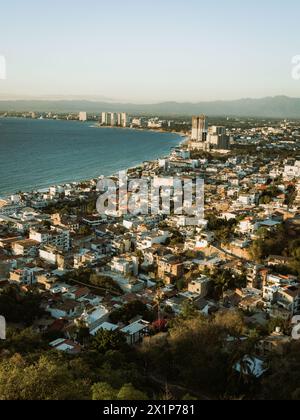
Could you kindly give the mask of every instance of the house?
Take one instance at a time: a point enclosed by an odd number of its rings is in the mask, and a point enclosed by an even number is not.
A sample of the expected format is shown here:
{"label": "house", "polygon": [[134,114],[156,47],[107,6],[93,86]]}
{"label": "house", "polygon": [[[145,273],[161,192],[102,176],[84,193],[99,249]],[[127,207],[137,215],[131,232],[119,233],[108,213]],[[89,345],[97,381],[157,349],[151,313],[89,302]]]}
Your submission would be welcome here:
{"label": "house", "polygon": [[262,377],[267,370],[264,366],[264,362],[262,359],[255,357],[245,356],[243,359],[234,366],[235,370],[239,373],[243,373],[243,374],[248,376],[252,376],[258,379]]}
{"label": "house", "polygon": [[64,190],[65,191],[63,186],[58,185],[56,186],[51,186],[49,189],[49,196],[50,198],[54,198],[55,196],[60,194],[64,194]]}
{"label": "house", "polygon": [[43,246],[39,251],[39,257],[43,260],[52,265],[57,265],[57,255],[58,251],[56,247],[48,245],[49,246]]}
{"label": "house", "polygon": [[94,336],[101,330],[109,331],[113,332],[119,329],[118,325],[113,324],[108,322],[104,322],[94,329],[90,331],[90,333],[93,337]]}
{"label": "house", "polygon": [[127,343],[130,345],[134,345],[139,343],[143,340],[144,336],[148,334],[149,328],[149,323],[141,319],[133,323],[122,329],[121,328],[121,332],[126,336]]}
{"label": "house", "polygon": [[200,250],[204,249],[208,247],[213,243],[214,239],[214,233],[212,232],[208,232],[204,233],[201,233],[200,235],[187,238],[185,241],[184,248],[186,250]]}
{"label": "house", "polygon": [[18,255],[26,257],[34,257],[37,255],[39,246],[40,246],[39,242],[29,239],[24,239],[26,240],[17,241],[12,244],[12,249],[13,255]]}
{"label": "house", "polygon": [[158,278],[162,280],[167,284],[171,284],[175,282],[183,276],[184,272],[184,264],[176,257],[175,257],[171,254],[169,255],[168,255],[158,259]]}
{"label": "house", "polygon": [[106,240],[101,238],[97,239],[93,239],[93,240],[91,243],[91,250],[96,252],[100,255],[106,255],[110,253],[111,251],[111,244]]}
{"label": "house", "polygon": [[292,180],[300,177],[300,161],[296,161],[294,165],[286,165],[284,169],[284,178],[288,180]]}
{"label": "house", "polygon": [[99,306],[103,299],[103,298],[93,294],[89,293],[89,294],[83,296],[78,298],[78,297],[76,298],[78,302],[82,302],[84,305]]}
{"label": "house", "polygon": [[111,266],[112,271],[119,273],[120,273],[126,276],[132,274],[133,274],[133,264],[132,260],[124,257],[123,258],[119,257],[115,257],[112,259]]}
{"label": "house", "polygon": [[164,244],[170,236],[169,232],[159,231],[154,231],[150,233],[149,232],[140,234],[137,243],[137,249],[142,250],[149,248],[156,244]]}
{"label": "house", "polygon": [[45,271],[41,268],[35,267],[33,268],[25,267],[22,269],[14,269],[10,271],[10,277],[9,279],[10,283],[15,283],[17,284],[30,286],[37,283],[37,276]]}
{"label": "house", "polygon": [[254,230],[255,223],[253,222],[253,218],[249,217],[247,217],[241,221],[240,222],[238,226],[238,229],[240,233],[244,234],[248,234],[253,232]]}
{"label": "house", "polygon": [[79,344],[67,339],[57,339],[49,344],[52,348],[58,351],[61,351],[70,354],[78,354],[80,353],[82,349],[80,345]]}
{"label": "house", "polygon": [[78,303],[74,301],[70,300],[66,300],[66,301],[55,303],[51,305],[50,304],[46,310],[46,311],[50,313],[52,317],[56,319],[65,318],[73,318],[80,313],[81,309],[81,305]]}
{"label": "house", "polygon": [[52,226],[50,229],[44,228],[34,228],[30,229],[29,238],[43,245],[52,245],[61,248],[67,252],[70,248],[70,231],[68,230]]}
{"label": "house", "polygon": [[256,347],[257,350],[259,354],[263,357],[276,353],[279,354],[283,354],[284,350],[284,347],[291,342],[291,337],[287,336],[282,333],[280,328],[276,328],[276,330],[270,335],[260,340]]}
{"label": "house", "polygon": [[146,285],[144,281],[134,277],[130,278],[127,278],[120,274],[116,274],[112,272],[109,272],[106,274],[113,278],[113,280],[117,283],[124,293],[136,293],[140,292],[144,289],[145,289]]}
{"label": "house", "polygon": [[259,228],[265,228],[269,230],[271,230],[275,228],[280,225],[281,225],[281,222],[275,220],[269,219],[264,220],[259,222],[257,222],[256,226],[257,230]]}
{"label": "house", "polygon": [[291,317],[295,315],[300,313],[300,285],[296,286],[293,286],[281,288],[278,290],[277,299],[277,305],[278,305],[289,312]]}
{"label": "house", "polygon": [[182,313],[183,305],[188,302],[193,304],[199,311],[205,315],[208,315],[213,307],[211,303],[204,299],[200,297],[199,296],[198,294],[194,294],[189,292],[184,292],[186,293],[181,293],[166,300],[165,303],[168,307],[169,306],[176,315],[180,315]]}
{"label": "house", "polygon": [[239,198],[238,199],[238,203],[247,206],[249,206],[257,204],[258,198],[258,194],[254,193],[252,194],[240,194]]}
{"label": "house", "polygon": [[36,276],[37,283],[42,286],[47,290],[50,290],[53,285],[57,282],[57,277],[55,276],[51,276],[51,274],[41,274]]}
{"label": "house", "polygon": [[57,266],[60,269],[65,269],[73,267],[74,263],[74,257],[72,253],[63,251],[63,248],[57,246],[51,245],[45,245],[40,248],[39,253],[39,257],[43,260],[50,264]]}
{"label": "house", "polygon": [[100,325],[107,321],[109,315],[109,311],[102,305],[93,308],[89,310],[85,310],[81,316],[77,321],[80,321],[86,324],[87,328],[89,328],[90,332],[93,331]]}
{"label": "house", "polygon": [[21,236],[16,236],[18,237],[8,237],[0,238],[0,248],[3,249],[6,254],[9,255],[12,253],[12,248],[14,244],[14,243],[18,242],[23,239],[22,238]]}
{"label": "house", "polygon": [[80,300],[80,299],[85,297],[86,296],[90,293],[90,289],[89,289],[86,287],[80,287],[74,286],[73,288],[69,289],[69,291],[63,294],[63,298],[65,298],[69,300]]}
{"label": "house", "polygon": [[263,302],[261,296],[251,295],[250,295],[243,298],[242,299],[239,304],[239,308],[243,310],[244,311],[256,311],[261,307],[263,306]]}
{"label": "house", "polygon": [[263,299],[265,303],[265,307],[266,309],[271,308],[271,307],[276,301],[278,294],[279,287],[277,286],[269,286],[267,285],[263,287]]}
{"label": "house", "polygon": [[202,276],[195,280],[192,280],[188,285],[188,290],[190,293],[199,295],[200,298],[205,298],[207,295],[209,291],[209,286],[211,282],[211,278],[210,280],[207,276]]}
{"label": "house", "polygon": [[71,286],[65,283],[55,283],[50,289],[50,293],[54,295],[62,294],[67,292],[74,286]]}
{"label": "house", "polygon": [[298,279],[296,276],[290,275],[285,275],[287,276],[276,274],[268,274],[266,278],[266,283],[267,285],[282,286],[293,286],[298,285]]}
{"label": "house", "polygon": [[73,260],[74,268],[77,269],[88,266],[95,266],[99,263],[105,259],[105,255],[95,250],[81,249],[79,253],[73,254]]}
{"label": "house", "polygon": [[265,284],[266,277],[269,272],[269,270],[265,269],[263,265],[261,265],[250,263],[246,263],[245,267],[246,271],[247,280],[247,284],[249,288],[260,289],[262,289],[264,282]]}
{"label": "house", "polygon": [[82,220],[83,223],[91,228],[95,228],[101,225],[105,222],[105,218],[104,220],[103,217],[99,215],[100,216],[96,215],[98,216],[85,216]]}
{"label": "house", "polygon": [[63,216],[58,213],[52,215],[51,218],[54,225],[70,231],[74,233],[78,231],[80,227],[79,218],[75,215],[71,215]]}

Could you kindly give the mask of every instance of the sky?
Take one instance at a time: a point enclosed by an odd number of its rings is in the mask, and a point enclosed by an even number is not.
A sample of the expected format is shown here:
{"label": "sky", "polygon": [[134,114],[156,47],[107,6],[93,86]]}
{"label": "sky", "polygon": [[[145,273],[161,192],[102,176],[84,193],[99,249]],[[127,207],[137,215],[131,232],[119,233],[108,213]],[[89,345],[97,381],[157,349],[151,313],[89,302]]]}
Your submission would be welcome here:
{"label": "sky", "polygon": [[5,56],[7,80],[0,80],[0,98],[56,97],[69,98],[105,99],[125,102],[148,103],[167,101],[190,102],[284,95],[300,97],[300,80],[292,79],[292,58],[300,54],[300,0],[253,0],[249,1],[233,0],[83,0],[2,0],[0,11],[0,56]]}

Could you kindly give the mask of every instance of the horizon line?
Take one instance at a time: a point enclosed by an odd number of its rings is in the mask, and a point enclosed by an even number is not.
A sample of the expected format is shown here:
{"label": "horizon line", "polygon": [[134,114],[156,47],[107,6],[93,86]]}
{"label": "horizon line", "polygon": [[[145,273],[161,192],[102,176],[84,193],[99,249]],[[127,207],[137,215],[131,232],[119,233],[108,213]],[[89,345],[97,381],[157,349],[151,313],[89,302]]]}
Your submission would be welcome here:
{"label": "horizon line", "polygon": [[223,102],[235,102],[245,100],[252,100],[275,99],[279,98],[290,99],[300,99],[300,96],[291,96],[282,94],[274,95],[270,95],[258,97],[241,97],[234,99],[214,99],[210,100],[206,99],[194,101],[190,101],[186,100],[182,101],[175,100],[147,101],[139,102],[141,101],[122,100],[107,98],[99,96],[99,99],[95,96],[91,95],[77,95],[72,95],[56,95],[34,96],[13,97],[15,96],[2,98],[0,93],[0,102],[5,102],[36,101],[49,102],[53,101],[60,102],[74,102],[78,101],[94,103],[101,102],[105,103],[131,105],[147,105],[168,104],[166,103],[175,104],[196,104],[200,103]]}

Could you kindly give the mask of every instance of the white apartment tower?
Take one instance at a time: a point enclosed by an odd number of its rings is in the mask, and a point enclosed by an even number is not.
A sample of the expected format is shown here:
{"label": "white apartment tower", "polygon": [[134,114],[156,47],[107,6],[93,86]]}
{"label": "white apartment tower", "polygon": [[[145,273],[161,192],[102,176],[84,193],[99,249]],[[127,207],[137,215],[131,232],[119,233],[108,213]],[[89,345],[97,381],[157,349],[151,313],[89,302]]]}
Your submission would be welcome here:
{"label": "white apartment tower", "polygon": [[120,127],[122,124],[122,115],[123,114],[119,113],[117,115],[117,125]]}
{"label": "white apartment tower", "polygon": [[116,117],[114,113],[108,112],[102,112],[101,119],[102,126],[103,125],[110,126],[112,126],[116,125]]}
{"label": "white apartment tower", "polygon": [[127,113],[123,113],[125,112],[121,113],[121,126],[125,128],[128,126],[128,118]]}
{"label": "white apartment tower", "polygon": [[117,121],[116,120],[116,114],[114,113],[109,113],[108,120],[109,118],[109,125],[113,127],[114,126],[115,126]]}
{"label": "white apartment tower", "polygon": [[123,112],[124,113],[118,113],[117,116],[117,125],[120,127],[126,128],[128,124],[128,119],[127,114]]}
{"label": "white apartment tower", "polygon": [[102,112],[101,117],[101,124],[106,125],[107,125],[108,121],[108,114],[106,112]]}
{"label": "white apartment tower", "polygon": [[109,126],[114,127],[112,126],[124,127],[124,128],[128,126],[128,117],[126,113],[116,113],[118,114],[111,112],[102,112],[101,117],[101,124],[107,126]]}
{"label": "white apartment tower", "polygon": [[80,112],[79,115],[79,121],[84,122],[88,121],[87,120],[87,112]]}

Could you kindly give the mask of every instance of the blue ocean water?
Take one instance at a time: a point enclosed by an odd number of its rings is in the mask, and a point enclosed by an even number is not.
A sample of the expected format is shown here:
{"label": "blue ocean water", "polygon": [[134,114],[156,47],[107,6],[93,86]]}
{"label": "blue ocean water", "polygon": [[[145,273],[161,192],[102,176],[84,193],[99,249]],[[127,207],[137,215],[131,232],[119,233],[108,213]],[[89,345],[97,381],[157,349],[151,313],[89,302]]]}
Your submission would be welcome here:
{"label": "blue ocean water", "polygon": [[9,119],[0,119],[0,197],[18,191],[27,191],[44,188],[54,184],[82,180],[104,175],[109,175],[123,169],[129,168],[146,160],[151,160],[168,154],[171,148],[178,145],[182,138],[177,134],[110,128],[97,128],[88,123],[84,124],[74,121],[39,120],[7,118]]}

